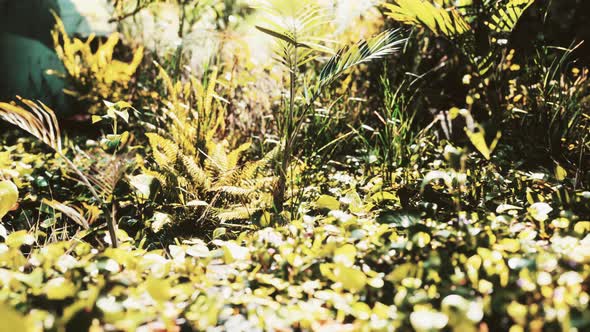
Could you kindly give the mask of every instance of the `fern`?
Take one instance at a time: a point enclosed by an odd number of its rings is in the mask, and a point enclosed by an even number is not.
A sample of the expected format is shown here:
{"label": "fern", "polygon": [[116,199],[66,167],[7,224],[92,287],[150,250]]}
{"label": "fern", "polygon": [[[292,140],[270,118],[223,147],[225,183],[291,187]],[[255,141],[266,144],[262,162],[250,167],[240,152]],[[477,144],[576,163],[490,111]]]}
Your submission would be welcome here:
{"label": "fern", "polygon": [[148,138],[152,151],[155,160],[159,167],[166,168],[174,167],[176,163],[178,156],[179,152],[179,148],[177,144],[170,140],[164,138],[157,134],[151,133],[147,133],[146,135]]}
{"label": "fern", "polygon": [[[158,179],[174,201],[184,204],[187,209],[196,209],[202,213],[201,219],[222,221],[231,219],[231,210],[245,208],[235,215],[248,219],[245,210],[256,212],[269,207],[261,203],[260,197],[271,197],[263,190],[270,191],[269,180],[257,180],[268,176],[264,171],[268,169],[269,159],[265,157],[258,162],[250,162],[240,165],[241,157],[250,147],[251,143],[245,143],[232,149],[227,141],[216,141],[216,134],[224,130],[225,112],[222,106],[223,99],[216,94],[217,80],[217,72],[213,70],[205,84],[191,76],[187,82],[174,82],[160,66],[160,76],[164,84],[167,97],[164,101],[160,116],[161,132],[146,134],[151,148],[151,155],[154,161],[153,169],[144,168],[144,173],[149,174]],[[221,218],[217,215],[221,210],[224,214]]]}
{"label": "fern", "polygon": [[90,103],[89,113],[94,114],[99,112],[103,100],[109,100],[111,96],[116,96],[119,100],[124,95],[128,85],[143,59],[143,48],[139,47],[135,52],[132,60],[128,63],[114,59],[113,55],[116,46],[119,42],[119,36],[115,33],[109,36],[106,42],[100,44],[97,49],[93,51],[94,34],[85,41],[75,38],[71,39],[67,34],[63,23],[57,14],[53,13],[56,23],[51,33],[56,53],[63,64],[67,72],[65,76],[72,89],[64,91],[82,101]]}

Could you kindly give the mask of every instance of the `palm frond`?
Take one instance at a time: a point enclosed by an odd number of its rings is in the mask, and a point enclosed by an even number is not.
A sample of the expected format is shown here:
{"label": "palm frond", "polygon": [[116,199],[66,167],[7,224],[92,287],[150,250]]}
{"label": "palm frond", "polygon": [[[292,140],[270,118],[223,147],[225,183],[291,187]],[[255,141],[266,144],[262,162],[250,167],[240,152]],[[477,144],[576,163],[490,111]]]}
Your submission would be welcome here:
{"label": "palm frond", "polygon": [[0,103],[0,118],[7,122],[15,125],[34,136],[57,152],[62,153],[62,143],[60,127],[54,112],[40,101],[36,103],[30,100],[18,97],[20,102],[29,108],[29,111],[14,103]]}
{"label": "palm frond", "polygon": [[329,27],[331,17],[325,7],[321,6],[317,1],[309,0],[291,1],[293,0],[270,0],[264,1],[253,7],[264,13],[263,22],[255,27],[260,31],[275,38],[276,43],[275,58],[277,62],[282,64],[293,72],[297,67],[314,59],[316,54],[313,50],[325,52],[331,52],[331,50],[318,43],[319,37],[327,31],[326,27]]}
{"label": "palm frond", "polygon": [[394,53],[399,49],[401,45],[405,43],[407,39],[402,37],[400,28],[399,29],[388,30],[370,39],[361,41],[354,45],[343,48],[336,53],[325,65],[321,71],[319,77],[319,86],[325,86],[337,78],[347,70],[357,65],[381,58]]}
{"label": "palm frond", "polygon": [[85,229],[89,229],[89,224],[87,219],[83,215],[79,208],[76,208],[60,202],[54,200],[50,200],[44,199],[42,202],[53,209],[61,212],[68,217],[81,226]]}
{"label": "palm frond", "polygon": [[533,4],[535,0],[510,0],[505,3],[496,6],[490,10],[489,19],[487,19],[485,23],[491,31],[497,34],[506,33],[510,33],[514,28],[524,12],[528,8]]}
{"label": "palm frond", "polygon": [[397,21],[410,25],[421,25],[429,29],[436,35],[442,35],[451,38],[462,34],[470,30],[470,26],[454,8],[443,8],[429,1],[421,0],[395,0],[393,4],[387,4],[383,5],[390,11],[386,14]]}

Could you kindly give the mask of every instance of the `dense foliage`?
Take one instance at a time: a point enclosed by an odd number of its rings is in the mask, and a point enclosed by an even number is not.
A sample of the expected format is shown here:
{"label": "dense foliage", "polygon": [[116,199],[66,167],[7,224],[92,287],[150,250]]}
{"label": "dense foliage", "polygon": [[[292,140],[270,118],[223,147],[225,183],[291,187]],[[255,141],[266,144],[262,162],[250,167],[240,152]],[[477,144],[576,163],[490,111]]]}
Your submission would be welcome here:
{"label": "dense foliage", "polygon": [[381,3],[340,0],[112,1],[107,2],[113,32],[105,37],[73,35],[54,11],[53,48],[64,66],[44,73],[62,79],[70,111],[58,110],[25,96],[0,103],[0,260],[0,330],[47,331],[505,331],[581,331],[590,329],[590,94],[589,69],[580,39],[552,45],[554,34],[540,32],[530,41],[531,32],[565,28],[557,23],[576,8],[530,0],[393,0]]}

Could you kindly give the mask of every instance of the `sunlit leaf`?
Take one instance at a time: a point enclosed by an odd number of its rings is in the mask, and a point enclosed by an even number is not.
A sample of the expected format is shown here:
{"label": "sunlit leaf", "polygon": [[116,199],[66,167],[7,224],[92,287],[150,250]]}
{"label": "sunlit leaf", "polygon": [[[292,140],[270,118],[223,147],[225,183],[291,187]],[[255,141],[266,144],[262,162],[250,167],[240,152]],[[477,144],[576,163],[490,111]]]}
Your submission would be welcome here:
{"label": "sunlit leaf", "polygon": [[18,189],[14,183],[10,181],[0,181],[0,220],[10,211],[14,208],[18,201]]}

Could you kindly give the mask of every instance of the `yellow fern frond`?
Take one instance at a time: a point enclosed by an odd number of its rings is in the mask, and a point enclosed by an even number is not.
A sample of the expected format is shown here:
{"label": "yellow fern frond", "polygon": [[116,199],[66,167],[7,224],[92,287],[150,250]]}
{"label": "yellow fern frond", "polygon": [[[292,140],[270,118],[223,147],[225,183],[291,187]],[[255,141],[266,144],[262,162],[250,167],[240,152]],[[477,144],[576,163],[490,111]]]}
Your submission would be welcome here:
{"label": "yellow fern frond", "polygon": [[160,135],[152,133],[147,133],[146,135],[148,138],[151,147],[153,151],[153,155],[156,162],[159,166],[164,168],[169,167],[173,167],[176,162],[178,157],[179,151],[178,145],[171,141],[160,136]]}
{"label": "yellow fern frond", "polygon": [[215,216],[218,219],[222,222],[232,221],[239,220],[246,220],[251,218],[251,216],[258,210],[254,210],[250,207],[244,206],[238,206],[230,208],[224,209],[220,209],[216,211]]}
{"label": "yellow fern frond", "polygon": [[210,185],[210,181],[209,174],[201,167],[198,164],[193,157],[186,156],[182,156],[182,162],[186,170],[192,181],[195,186],[201,187],[206,190],[207,190]]}

